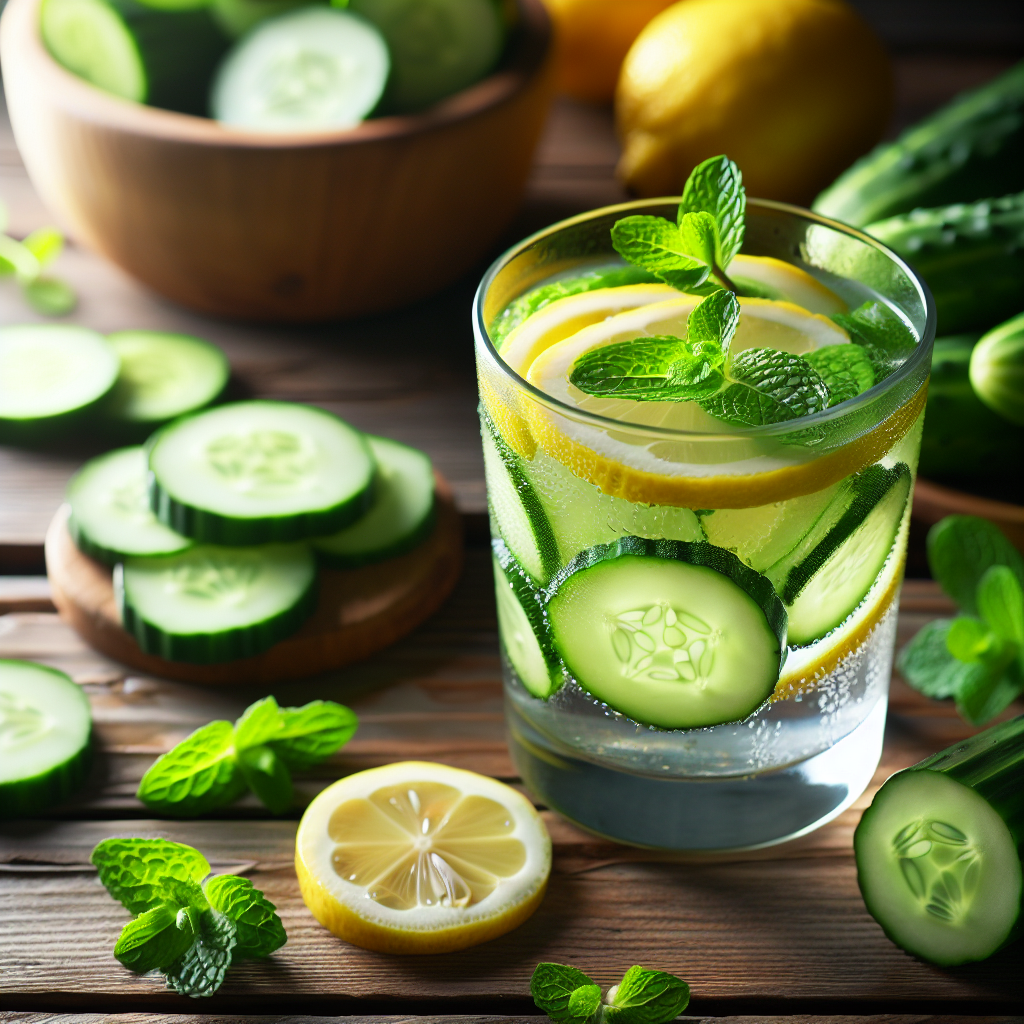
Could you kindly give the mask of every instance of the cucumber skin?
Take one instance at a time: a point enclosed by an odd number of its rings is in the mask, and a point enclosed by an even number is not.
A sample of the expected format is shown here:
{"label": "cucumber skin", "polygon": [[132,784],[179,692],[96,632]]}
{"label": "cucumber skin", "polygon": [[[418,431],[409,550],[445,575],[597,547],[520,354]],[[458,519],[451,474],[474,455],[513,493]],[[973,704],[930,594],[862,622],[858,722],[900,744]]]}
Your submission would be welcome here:
{"label": "cucumber skin", "polygon": [[986,85],[957,97],[950,104],[902,133],[895,141],[881,144],[847,170],[814,201],[813,210],[858,227],[917,208],[972,201],[987,195],[1000,195],[1024,187],[1024,61]]}
{"label": "cucumber skin", "polygon": [[1024,308],[1024,191],[1010,195],[931,209],[920,209],[869,224],[863,229],[913,265],[929,285],[935,299],[939,331],[944,334],[989,329]]}
{"label": "cucumber skin", "polygon": [[169,634],[141,617],[127,601],[123,581],[123,564],[118,564],[114,571],[114,588],[124,629],[135,639],[142,651],[168,660],[203,665],[224,663],[261,654],[296,632],[316,610],[319,594],[318,577],[314,574],[306,590],[298,602],[278,615],[255,624],[215,634],[198,634],[183,636]]}
{"label": "cucumber skin", "polygon": [[[943,774],[971,789],[988,803],[1006,824],[1016,848],[1018,856],[1024,866],[1024,786],[1021,781],[1024,770],[1024,715],[992,727],[893,775],[883,786],[907,772],[928,771]],[[871,825],[874,800],[862,816],[854,835],[855,856],[858,848],[858,836],[864,836],[866,841]],[[1024,916],[1024,895],[1022,895],[1022,912],[1000,948],[1015,940],[1021,933]],[[858,861],[858,883],[863,895],[865,888]],[[895,941],[883,922],[878,922],[891,940]]]}
{"label": "cucumber skin", "polygon": [[8,783],[0,784],[0,820],[33,816],[48,808],[63,802],[76,792],[85,782],[91,769],[93,758],[92,737],[86,746],[60,765],[41,775]]}
{"label": "cucumber skin", "polygon": [[[67,528],[78,550],[87,556],[112,567],[125,558],[124,553],[112,550],[92,541],[87,532],[82,529],[73,515],[68,517]],[[180,548],[173,551],[161,553],[151,553],[140,557],[155,558],[165,555],[174,555],[182,553],[188,548]]]}
{"label": "cucumber skin", "polygon": [[331,552],[314,544],[312,550],[319,564],[328,569],[343,570],[358,568],[395,558],[408,553],[421,545],[433,534],[437,521],[436,497],[435,503],[428,515],[413,532],[391,546],[359,554],[342,554]]}
{"label": "cucumber skin", "polygon": [[577,573],[605,561],[628,555],[682,561],[692,565],[713,569],[736,583],[759,607],[780,644],[780,674],[787,655],[788,612],[768,578],[747,566],[732,552],[706,542],[693,542],[625,536],[615,541],[593,547],[581,552],[557,574],[545,591],[546,605],[556,596],[561,585]]}

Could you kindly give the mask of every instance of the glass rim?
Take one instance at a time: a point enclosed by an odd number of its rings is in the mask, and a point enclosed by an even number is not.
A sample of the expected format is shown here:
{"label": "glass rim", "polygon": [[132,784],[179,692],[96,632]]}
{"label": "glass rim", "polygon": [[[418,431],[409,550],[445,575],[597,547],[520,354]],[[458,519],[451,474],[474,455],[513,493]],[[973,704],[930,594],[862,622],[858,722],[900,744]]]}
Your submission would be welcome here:
{"label": "glass rim", "polygon": [[516,389],[524,391],[540,404],[557,413],[594,426],[656,437],[707,441],[778,436],[799,429],[827,424],[872,404],[915,374],[924,360],[930,357],[936,330],[936,311],[933,297],[927,284],[906,261],[878,240],[858,229],[801,207],[777,201],[747,198],[747,206],[784,213],[831,229],[868,245],[879,251],[902,271],[917,290],[926,314],[924,329],[913,352],[895,371],[863,393],[820,412],[779,423],[750,427],[735,427],[723,432],[692,431],[635,423],[590,412],[552,397],[523,378],[505,362],[496,348],[483,321],[483,299],[498,273],[517,256],[541,240],[567,228],[616,212],[628,213],[655,205],[678,205],[682,197],[667,196],[630,201],[593,209],[547,226],[510,247],[493,262],[482,277],[473,299],[473,332],[483,343],[485,350],[501,372]]}

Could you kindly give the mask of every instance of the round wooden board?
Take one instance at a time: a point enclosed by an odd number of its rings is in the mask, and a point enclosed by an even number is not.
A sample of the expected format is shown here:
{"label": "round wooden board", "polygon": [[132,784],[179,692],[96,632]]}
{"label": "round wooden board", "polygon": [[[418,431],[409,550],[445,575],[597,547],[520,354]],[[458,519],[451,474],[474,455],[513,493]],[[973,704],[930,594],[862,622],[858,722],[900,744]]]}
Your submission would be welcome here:
{"label": "round wooden board", "polygon": [[257,656],[214,665],[200,665],[171,661],[142,652],[133,637],[122,628],[109,567],[80,553],[67,528],[69,508],[63,505],[49,525],[45,545],[47,571],[55,604],[61,616],[93,647],[116,660],[146,673],[182,681],[206,684],[269,683],[309,676],[361,660],[396,641],[430,616],[448,596],[460,574],[462,563],[462,527],[447,481],[436,475],[437,525],[425,543],[406,555],[350,571],[320,570],[320,595],[316,612],[297,633]]}

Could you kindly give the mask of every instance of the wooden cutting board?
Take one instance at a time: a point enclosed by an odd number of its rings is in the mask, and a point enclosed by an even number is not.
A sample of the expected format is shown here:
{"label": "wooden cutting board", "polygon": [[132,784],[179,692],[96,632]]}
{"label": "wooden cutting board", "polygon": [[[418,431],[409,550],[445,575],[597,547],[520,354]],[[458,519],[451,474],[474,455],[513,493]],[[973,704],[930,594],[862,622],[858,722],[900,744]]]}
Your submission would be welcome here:
{"label": "wooden cutting board", "polygon": [[270,683],[316,675],[363,659],[396,641],[434,613],[454,587],[462,568],[462,527],[449,484],[436,474],[437,524],[429,538],[407,555],[352,570],[320,570],[319,599],[315,613],[297,633],[257,656],[214,665],[198,665],[173,661],[143,652],[131,635],[122,628],[109,567],[79,552],[68,530],[69,506],[62,506],[52,520],[45,541],[46,564],[54,602],[62,617],[92,646],[109,657],[148,674],[201,684]]}

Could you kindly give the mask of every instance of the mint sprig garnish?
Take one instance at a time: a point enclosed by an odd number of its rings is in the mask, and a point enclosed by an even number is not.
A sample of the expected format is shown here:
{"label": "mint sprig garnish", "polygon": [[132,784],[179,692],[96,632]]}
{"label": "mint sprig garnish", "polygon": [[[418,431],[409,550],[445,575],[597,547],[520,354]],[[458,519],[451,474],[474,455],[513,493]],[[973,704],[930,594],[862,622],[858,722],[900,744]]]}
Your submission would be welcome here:
{"label": "mint sprig garnish", "polygon": [[875,384],[875,374],[870,357],[863,347],[855,343],[824,346],[805,354],[803,358],[816,370],[829,391],[828,407],[832,407],[866,391]]}
{"label": "mint sprig garnish", "polygon": [[897,666],[909,685],[935,699],[954,697],[960,715],[973,724],[982,725],[997,715],[1024,691],[1024,560],[994,524],[973,516],[950,516],[934,526],[928,535],[928,557],[933,576],[966,614],[951,620],[935,620],[921,629],[899,655]]}
{"label": "mint sprig garnish", "polygon": [[[44,227],[33,232],[21,241],[0,233],[0,276],[13,276],[20,286],[25,300],[38,312],[48,316],[60,316],[72,311],[78,299],[73,290],[63,280],[43,273],[63,251],[64,239],[60,231],[53,227]],[[7,226],[7,209],[0,203],[0,232]]]}
{"label": "mint sprig garnish", "polygon": [[250,706],[234,725],[226,721],[215,721],[203,726],[154,762],[141,779],[136,796],[149,808],[177,818],[195,816],[229,804],[249,789],[274,813],[282,813],[290,808],[293,798],[292,771],[303,770],[327,758],[348,741],[357,729],[358,719],[348,707],[329,701],[316,701],[299,708],[280,708],[272,695]]}
{"label": "mint sprig garnish", "polygon": [[211,868],[205,857],[192,847],[162,839],[114,838],[99,842],[90,857],[109,893],[136,917],[125,925],[114,948],[114,956],[127,968],[141,975],[156,970],[164,974],[169,987],[181,994],[196,997],[213,995],[233,962],[244,957],[267,957],[288,940],[273,904],[248,879],[227,875],[207,879]]}
{"label": "mint sprig garnish", "polygon": [[550,963],[540,963],[531,977],[530,990],[536,1005],[558,1024],[666,1024],[677,1017],[689,1003],[689,986],[673,975],[636,966],[631,967],[618,985],[611,987],[602,999],[600,987],[583,972],[573,967]]}
{"label": "mint sprig garnish", "polygon": [[830,319],[848,332],[852,341],[864,349],[872,368],[876,384],[891,374],[913,352],[916,343],[908,326],[891,308],[878,301],[869,301],[848,313],[833,314]]}
{"label": "mint sprig garnish", "polygon": [[694,169],[685,185],[675,224],[661,217],[636,215],[616,221],[611,232],[613,247],[625,260],[650,272],[664,282],[682,291],[702,293],[721,286],[735,293],[737,289],[726,273],[729,264],[742,245],[745,227],[745,191],[739,169],[726,155],[720,155],[704,161]]}

